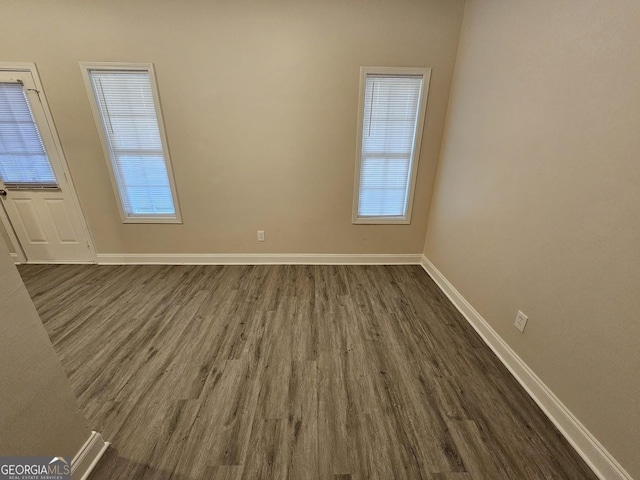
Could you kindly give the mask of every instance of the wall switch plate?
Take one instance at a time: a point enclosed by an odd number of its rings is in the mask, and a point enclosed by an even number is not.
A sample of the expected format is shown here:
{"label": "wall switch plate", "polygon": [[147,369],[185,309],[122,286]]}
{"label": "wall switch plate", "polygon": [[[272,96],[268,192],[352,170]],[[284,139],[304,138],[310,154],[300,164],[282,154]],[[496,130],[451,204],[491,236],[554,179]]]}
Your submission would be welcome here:
{"label": "wall switch plate", "polygon": [[514,324],[515,327],[522,333],[524,333],[524,330],[526,326],[528,319],[528,317],[523,313],[524,312],[518,311]]}
{"label": "wall switch plate", "polygon": [[261,230],[257,231],[257,237],[259,242],[264,242],[265,240],[265,232]]}

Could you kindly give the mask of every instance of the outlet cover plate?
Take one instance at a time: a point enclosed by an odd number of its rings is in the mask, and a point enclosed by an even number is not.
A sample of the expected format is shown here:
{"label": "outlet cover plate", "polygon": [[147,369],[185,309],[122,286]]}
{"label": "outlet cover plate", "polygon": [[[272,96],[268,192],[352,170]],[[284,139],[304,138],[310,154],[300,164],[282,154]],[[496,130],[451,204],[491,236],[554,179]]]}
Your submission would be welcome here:
{"label": "outlet cover plate", "polygon": [[514,324],[515,327],[523,334],[528,320],[528,318],[523,312],[519,311],[518,311]]}

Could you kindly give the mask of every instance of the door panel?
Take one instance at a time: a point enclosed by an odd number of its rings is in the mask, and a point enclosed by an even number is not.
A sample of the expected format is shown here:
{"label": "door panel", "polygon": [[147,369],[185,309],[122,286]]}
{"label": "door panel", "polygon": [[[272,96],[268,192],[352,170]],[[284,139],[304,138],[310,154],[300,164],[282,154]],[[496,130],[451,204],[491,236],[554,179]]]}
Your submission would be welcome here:
{"label": "door panel", "polygon": [[[47,243],[47,241],[42,224],[33,207],[33,200],[29,198],[12,198],[11,200],[15,206],[15,214],[9,217],[12,218],[12,223],[18,223],[23,229],[23,236],[30,244],[43,243]],[[13,222],[13,219],[18,219],[18,222]]]}
{"label": "door panel", "polygon": [[77,232],[75,232],[64,201],[60,199],[55,199],[49,198],[44,200],[46,205],[59,240],[61,243],[70,244],[78,244],[79,242]]}
{"label": "door panel", "polygon": [[92,260],[88,246],[81,231],[67,209],[66,202],[61,198],[51,198],[51,193],[47,193],[35,192],[9,192],[3,201],[3,205],[11,221],[12,225],[29,262],[65,262],[88,261]]}
{"label": "door panel", "polygon": [[29,263],[48,262],[93,262],[93,255],[81,212],[67,179],[63,157],[50,118],[45,110],[46,102],[42,88],[37,85],[30,69],[20,70],[0,70],[0,188],[7,193],[0,197],[4,211],[3,220],[14,233]]}

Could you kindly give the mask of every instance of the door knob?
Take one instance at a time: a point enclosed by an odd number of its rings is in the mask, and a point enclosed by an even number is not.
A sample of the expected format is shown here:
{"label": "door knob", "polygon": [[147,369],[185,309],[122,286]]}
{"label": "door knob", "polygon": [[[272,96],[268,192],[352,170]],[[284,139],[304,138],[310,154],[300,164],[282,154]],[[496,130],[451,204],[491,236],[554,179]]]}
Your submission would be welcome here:
{"label": "door knob", "polygon": [[7,194],[7,193],[4,189],[0,189],[0,196],[6,196]]}

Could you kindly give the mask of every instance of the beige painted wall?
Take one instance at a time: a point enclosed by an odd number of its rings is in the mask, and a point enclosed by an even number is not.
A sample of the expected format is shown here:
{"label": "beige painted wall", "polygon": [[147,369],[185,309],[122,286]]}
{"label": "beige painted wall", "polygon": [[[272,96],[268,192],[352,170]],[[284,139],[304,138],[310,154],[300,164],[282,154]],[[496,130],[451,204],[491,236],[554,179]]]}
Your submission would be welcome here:
{"label": "beige painted wall", "polygon": [[[640,4],[635,0],[584,1],[560,0],[467,0],[446,128],[424,253],[630,473],[640,479],[640,351],[638,347],[640,300],[640,54]],[[518,308],[531,317],[524,336],[512,326]]]}
{"label": "beige painted wall", "polygon": [[74,456],[89,437],[90,432],[54,349],[4,243],[0,242],[0,363],[0,449],[1,456]]}
{"label": "beige painted wall", "polygon": [[[420,253],[424,241],[430,201],[463,10],[463,0],[403,0],[399,2],[350,0],[206,1],[135,0],[130,2],[106,0],[61,0],[56,2],[0,0],[4,26],[0,29],[1,61],[32,61],[36,63],[98,253],[222,253],[226,252],[337,253]],[[78,61],[154,62],[184,221],[184,225],[125,225],[121,222],[79,68]],[[433,66],[429,104],[411,226],[351,225],[359,71],[360,65]],[[266,230],[266,243],[257,243],[256,230]]]}

